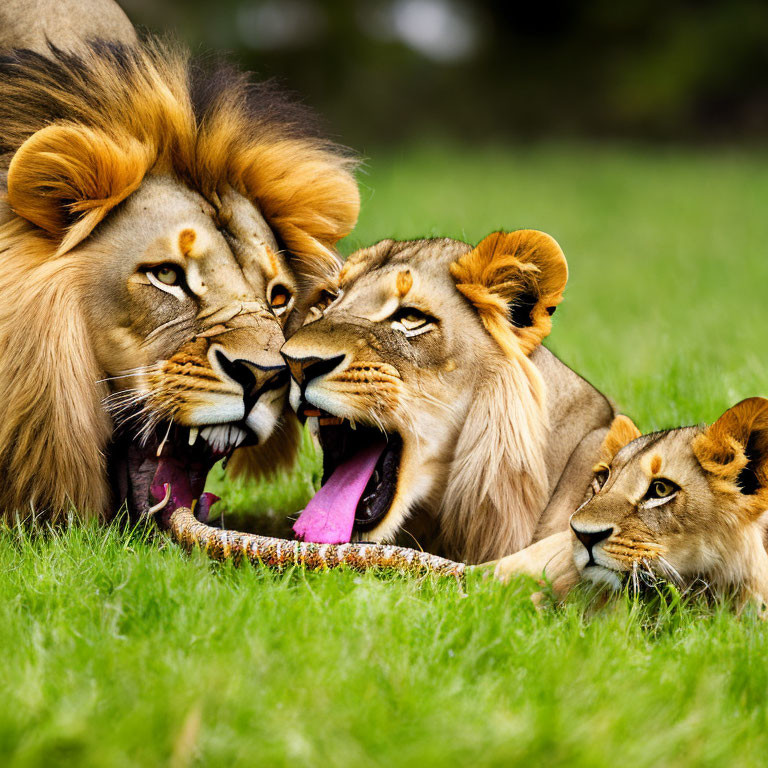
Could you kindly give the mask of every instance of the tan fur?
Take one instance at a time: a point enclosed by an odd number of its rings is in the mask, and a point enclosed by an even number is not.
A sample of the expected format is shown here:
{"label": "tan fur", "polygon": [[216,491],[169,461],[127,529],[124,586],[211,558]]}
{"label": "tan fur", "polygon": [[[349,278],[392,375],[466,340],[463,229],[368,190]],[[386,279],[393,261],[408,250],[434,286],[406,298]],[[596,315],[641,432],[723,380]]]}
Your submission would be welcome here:
{"label": "tan fur", "polygon": [[[15,219],[2,228],[7,237],[9,231],[25,241],[25,255],[4,249],[0,235],[0,296],[13,296],[12,301],[0,301],[0,390],[3,402],[0,408],[0,445],[3,449],[0,464],[6,480],[0,484],[0,509],[17,510],[26,516],[52,505],[65,513],[73,505],[86,516],[103,513],[109,494],[104,480],[105,460],[103,449],[112,427],[100,403],[107,387],[95,384],[101,377],[93,356],[75,292],[77,287],[74,265],[61,260],[48,261],[49,244],[24,222]],[[39,266],[33,271],[26,270],[21,261],[34,261]]]}
{"label": "tan fur", "polygon": [[67,50],[83,50],[88,40],[98,39],[119,41],[135,45],[137,38],[133,26],[119,6],[112,0],[1,0],[0,5],[0,48],[27,48],[43,52],[47,50],[49,41],[54,41],[56,45]]}
{"label": "tan fur", "polygon": [[[404,530],[425,546],[474,563],[521,549],[533,540],[543,520],[559,531],[567,522],[563,509],[572,509],[585,492],[600,443],[582,453],[579,447],[606,430],[614,415],[609,403],[538,344],[551,328],[550,311],[560,302],[567,275],[565,260],[557,244],[543,233],[526,230],[515,233],[494,233],[474,248],[450,239],[399,243],[390,239],[351,255],[338,277],[338,300],[317,310],[306,325],[289,339],[282,351],[297,381],[301,380],[304,360],[346,355],[342,365],[305,389],[308,402],[335,415],[401,435],[403,448],[395,499],[387,515],[364,537],[377,541],[391,540]],[[431,330],[408,341],[396,327],[399,308],[413,308],[438,320]],[[513,325],[513,306],[523,297],[530,310],[529,325]],[[563,476],[573,477],[566,487],[558,487]],[[403,295],[406,271],[412,283]]]}
{"label": "tan fur", "polygon": [[456,447],[452,468],[441,505],[441,519],[444,538],[449,542],[460,542],[464,558],[471,562],[481,562],[497,552],[511,552],[521,549],[531,541],[541,513],[548,500],[548,483],[545,452],[549,424],[543,405],[544,385],[539,373],[526,357],[518,366],[505,360],[486,367],[484,383],[476,390]]}
{"label": "tan fur", "polygon": [[[768,510],[768,399],[750,398],[733,407],[709,428],[683,428],[637,438],[621,447],[614,433],[606,443],[606,454],[612,453],[608,478],[592,499],[573,514],[571,524],[576,536],[569,536],[574,556],[570,563],[564,562],[563,553],[568,544],[564,537],[549,537],[539,548],[502,561],[497,567],[497,575],[503,579],[516,572],[530,572],[560,558],[547,575],[562,578],[574,569],[584,577],[618,587],[621,573],[635,579],[665,577],[685,588],[699,578],[717,594],[735,594],[740,607],[751,602],[764,617],[768,603],[768,556],[764,543],[766,514]],[[659,505],[649,495],[655,479],[673,483],[677,493]],[[591,565],[585,544],[575,537],[599,531],[609,534],[590,544],[595,565]]]}
{"label": "tan fur", "polygon": [[[353,227],[359,206],[351,159],[332,145],[266,118],[252,119],[246,107],[249,86],[245,76],[227,82],[198,123],[189,90],[188,54],[163,42],[151,41],[113,55],[98,47],[82,47],[77,58],[56,53],[59,71],[21,54],[10,77],[0,77],[0,140],[7,153],[7,205],[0,201],[0,514],[43,513],[56,520],[73,507],[83,516],[106,516],[111,498],[105,470],[109,437],[126,404],[140,403],[147,413],[146,430],[166,418],[185,426],[227,423],[229,412],[243,401],[243,389],[215,367],[215,348],[253,365],[258,387],[281,366],[282,323],[268,307],[268,281],[275,279],[295,294],[299,275],[310,280],[335,272],[340,264],[333,245]],[[292,416],[284,423],[284,442],[266,438],[280,421],[286,387],[266,393],[260,427],[266,443],[232,462],[240,472],[260,461],[260,473],[283,465],[297,443]],[[145,265],[172,262],[184,271],[196,300],[172,299],[148,283]],[[60,70],[87,81],[86,89],[69,91]],[[47,114],[64,114],[68,118],[50,122]]]}

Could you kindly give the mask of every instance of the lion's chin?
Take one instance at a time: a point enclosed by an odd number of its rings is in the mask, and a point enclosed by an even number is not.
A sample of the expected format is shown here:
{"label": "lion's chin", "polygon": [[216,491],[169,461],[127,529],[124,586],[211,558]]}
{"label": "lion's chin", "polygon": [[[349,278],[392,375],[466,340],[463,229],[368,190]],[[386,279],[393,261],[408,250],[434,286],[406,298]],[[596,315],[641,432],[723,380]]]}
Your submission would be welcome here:
{"label": "lion's chin", "polygon": [[199,519],[206,520],[212,505],[219,498],[204,491],[207,476],[215,463],[228,457],[237,445],[251,442],[240,427],[226,424],[208,431],[208,440],[198,436],[198,431],[167,423],[158,427],[153,434],[141,438],[125,435],[117,436],[111,444],[109,454],[109,475],[113,496],[113,508],[115,512],[126,508],[131,519],[137,519],[153,512],[159,524],[166,527],[174,510],[180,507],[192,508]]}

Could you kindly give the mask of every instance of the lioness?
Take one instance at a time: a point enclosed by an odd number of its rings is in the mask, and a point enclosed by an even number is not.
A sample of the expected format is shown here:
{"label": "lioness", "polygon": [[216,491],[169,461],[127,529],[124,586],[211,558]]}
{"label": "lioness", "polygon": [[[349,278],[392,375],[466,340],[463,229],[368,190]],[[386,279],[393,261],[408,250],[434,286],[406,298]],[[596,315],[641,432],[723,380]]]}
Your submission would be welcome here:
{"label": "lioness", "polygon": [[710,428],[686,427],[640,436],[638,429],[617,423],[606,438],[590,497],[571,518],[571,532],[554,535],[513,556],[501,560],[496,567],[496,575],[504,579],[517,572],[548,576],[562,595],[581,577],[618,588],[624,579],[668,579],[683,587],[700,578],[717,593],[736,592],[740,603],[755,602],[762,613],[768,603],[768,554],[765,547],[766,517],[768,510],[768,399],[752,397],[729,409]]}
{"label": "lioness", "polygon": [[[300,278],[310,284],[338,267],[334,245],[357,221],[358,194],[347,153],[318,137],[306,112],[272,89],[225,68],[207,72],[176,47],[156,42],[137,43],[131,26],[114,3],[105,0],[5,1],[0,9],[3,46],[33,46],[0,55],[0,509],[3,515],[44,512],[54,519],[73,507],[83,516],[103,516],[123,504],[140,514],[162,497],[170,506],[188,506],[201,494],[209,466],[241,445],[239,466],[267,467],[290,453],[291,430],[280,429],[288,378],[279,350],[292,321]],[[115,34],[114,39],[89,43],[86,38]]]}
{"label": "lioness", "polygon": [[541,345],[567,282],[567,265],[561,249],[551,237],[538,231],[494,232],[475,247],[449,238],[402,242],[386,240],[351,255],[335,281],[328,284],[302,327],[282,348],[292,373],[290,401],[300,414],[319,416],[319,437],[324,453],[324,485],[297,522],[296,533],[311,541],[336,542],[357,538],[387,542],[403,530],[431,549],[472,563],[511,553],[552,532],[566,528],[568,517],[584,496],[601,442],[615,414],[607,399]]}

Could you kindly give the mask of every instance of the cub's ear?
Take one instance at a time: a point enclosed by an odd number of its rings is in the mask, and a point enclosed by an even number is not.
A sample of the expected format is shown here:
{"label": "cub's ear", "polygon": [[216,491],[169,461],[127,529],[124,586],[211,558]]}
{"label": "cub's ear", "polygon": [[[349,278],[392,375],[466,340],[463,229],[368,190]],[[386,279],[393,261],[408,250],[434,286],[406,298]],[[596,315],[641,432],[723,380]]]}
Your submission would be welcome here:
{"label": "cub's ear", "polygon": [[619,414],[615,417],[610,426],[609,430],[604,439],[600,451],[600,460],[598,466],[601,468],[607,468],[621,449],[634,440],[641,437],[642,433],[632,421],[627,416]]}
{"label": "cub's ear", "polygon": [[752,496],[765,492],[768,496],[768,398],[753,397],[742,401],[728,410],[713,424],[694,440],[693,450],[702,468],[717,479],[731,485],[735,484],[743,495]]}
{"label": "cub's ear", "polygon": [[114,206],[121,202],[138,187],[150,165],[150,149],[129,137],[118,139],[85,127],[64,125],[51,125],[33,134],[16,152],[8,168],[7,195],[9,204],[16,213],[46,231],[58,241],[57,256],[69,251],[86,237]]}
{"label": "cub's ear", "polygon": [[557,242],[547,234],[533,230],[519,230],[511,233],[496,232],[486,237],[471,251],[452,264],[449,269],[458,289],[476,308],[486,329],[508,355],[530,354],[551,331],[551,317],[562,298],[568,275],[567,262]]}

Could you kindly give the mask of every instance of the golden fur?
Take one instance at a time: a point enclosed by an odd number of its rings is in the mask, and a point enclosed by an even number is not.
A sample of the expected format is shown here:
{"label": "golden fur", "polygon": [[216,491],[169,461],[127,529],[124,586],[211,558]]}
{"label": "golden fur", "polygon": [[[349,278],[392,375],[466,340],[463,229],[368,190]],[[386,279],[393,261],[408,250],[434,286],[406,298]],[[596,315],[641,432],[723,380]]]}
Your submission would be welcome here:
{"label": "golden fur", "polygon": [[[551,328],[551,313],[561,300],[568,271],[563,253],[552,237],[530,229],[511,233],[493,233],[474,248],[454,240],[398,242],[388,240],[351,255],[338,277],[338,298],[318,309],[282,349],[293,372],[292,404],[298,408],[305,364],[345,356],[335,369],[304,384],[306,401],[336,416],[398,435],[403,442],[395,496],[389,509],[373,529],[362,533],[367,540],[391,540],[403,531],[434,550],[475,563],[518,550],[536,538],[540,526],[566,526],[565,512],[583,495],[613,410],[604,398],[539,345]],[[412,309],[427,318],[422,333],[408,337],[398,318]]]}
{"label": "golden fur", "polygon": [[[224,421],[231,417],[204,415],[242,401],[242,391],[215,366],[216,349],[264,368],[254,379],[258,387],[283,363],[278,354],[285,320],[275,318],[264,295],[276,281],[295,293],[300,278],[317,281],[339,269],[334,244],[353,227],[359,206],[350,157],[300,125],[304,115],[271,91],[231,72],[203,74],[178,47],[152,40],[141,47],[94,43],[76,55],[52,48],[44,55],[18,50],[0,58],[0,154],[7,169],[7,187],[0,208],[0,506],[3,514],[44,512],[55,519],[73,506],[84,516],[107,514],[111,493],[106,476],[107,452],[115,424],[133,404],[152,411],[147,429],[166,417],[189,427]],[[285,387],[271,391],[259,422],[264,444],[235,461],[236,468],[266,468],[283,463],[297,432],[289,420],[268,440],[282,406]],[[145,262],[177,263],[200,302],[171,298],[148,284]]]}
{"label": "golden fur", "polygon": [[[188,83],[191,63],[183,49],[156,41],[130,48],[95,47],[83,57],[58,52],[59,67],[45,67],[43,57],[18,55],[13,63],[13,78],[0,78],[0,140],[5,152],[15,152],[8,171],[8,197],[13,210],[50,233],[58,242],[57,255],[80,242],[113,207],[130,194],[148,172],[173,174],[213,201],[229,186],[257,204],[265,218],[296,261],[298,272],[316,277],[336,268],[335,243],[353,228],[359,208],[358,188],[349,172],[353,162],[331,145],[312,136],[291,135],[295,127],[260,115],[256,120],[248,110],[249,83],[245,76],[231,77],[216,96],[212,95],[203,116],[197,114]],[[46,126],[45,119],[52,112],[66,115],[65,120]],[[23,108],[35,99],[47,104],[46,112]],[[86,78],[84,83],[70,91],[66,89],[67,79]]]}
{"label": "golden fur", "polygon": [[[717,594],[735,594],[739,605],[754,603],[762,615],[768,604],[768,554],[765,547],[765,527],[768,510],[768,399],[754,397],[733,406],[708,428],[690,427],[642,436],[626,424],[616,424],[605,440],[595,495],[575,512],[571,521],[572,533],[560,533],[515,556],[501,560],[496,567],[496,575],[505,579],[514,573],[543,574],[555,582],[561,595],[581,577],[619,587],[623,575],[636,582],[666,578],[684,588],[699,579]],[[667,489],[660,497],[657,488]]]}

